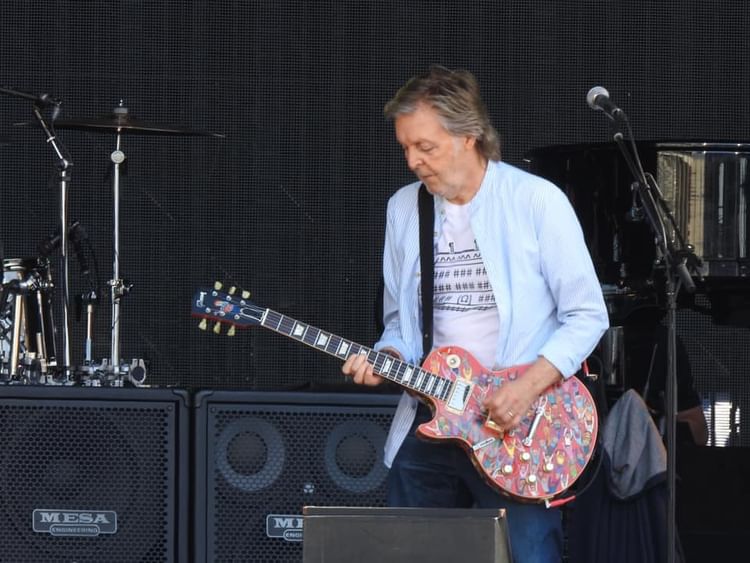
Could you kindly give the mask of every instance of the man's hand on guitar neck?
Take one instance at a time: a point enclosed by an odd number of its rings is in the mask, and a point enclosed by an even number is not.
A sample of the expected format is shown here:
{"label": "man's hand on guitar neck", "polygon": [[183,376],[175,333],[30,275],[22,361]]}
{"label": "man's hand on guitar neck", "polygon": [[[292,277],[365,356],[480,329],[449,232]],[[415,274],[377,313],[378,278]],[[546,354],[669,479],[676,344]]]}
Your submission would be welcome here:
{"label": "man's hand on guitar neck", "polygon": [[[342,371],[344,374],[352,377],[354,383],[370,386],[377,386],[384,382],[384,378],[374,373],[373,365],[368,362],[365,354],[350,355],[342,366]],[[380,351],[395,357],[400,360],[403,360],[401,354],[396,350],[392,348],[386,348]]]}
{"label": "man's hand on guitar neck", "polygon": [[519,424],[522,418],[545,389],[562,380],[562,376],[555,366],[541,355],[528,369],[522,376],[512,381],[507,382],[486,398],[482,406],[496,424],[505,431]]}

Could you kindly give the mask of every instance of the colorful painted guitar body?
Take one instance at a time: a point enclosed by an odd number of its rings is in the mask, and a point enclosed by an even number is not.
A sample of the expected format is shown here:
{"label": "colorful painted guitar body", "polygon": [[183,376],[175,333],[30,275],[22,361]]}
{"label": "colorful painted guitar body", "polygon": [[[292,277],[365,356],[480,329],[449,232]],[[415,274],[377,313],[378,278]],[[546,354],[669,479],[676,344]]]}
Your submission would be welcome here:
{"label": "colorful painted guitar body", "polygon": [[546,502],[566,491],[579,477],[593,455],[598,429],[598,421],[594,400],[579,378],[572,377],[547,389],[524,415],[520,423],[510,431],[502,432],[488,417],[482,406],[484,398],[506,383],[522,376],[529,366],[521,365],[497,371],[486,370],[466,349],[449,346],[434,350],[420,367],[373,350],[266,308],[259,307],[246,299],[214,289],[201,289],[194,295],[192,315],[241,328],[259,325],[344,360],[353,354],[366,354],[376,373],[418,395],[432,407],[434,418],[418,427],[418,434],[430,440],[450,440],[460,444],[488,483],[502,493],[523,502]]}

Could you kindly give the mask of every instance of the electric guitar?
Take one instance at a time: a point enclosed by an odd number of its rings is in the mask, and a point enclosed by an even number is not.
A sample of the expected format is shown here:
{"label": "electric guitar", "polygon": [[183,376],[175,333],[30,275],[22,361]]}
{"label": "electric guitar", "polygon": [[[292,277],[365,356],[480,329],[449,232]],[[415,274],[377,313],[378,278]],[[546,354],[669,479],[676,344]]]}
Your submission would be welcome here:
{"label": "electric guitar", "polygon": [[493,371],[486,369],[466,350],[453,346],[438,348],[431,352],[421,367],[400,360],[384,352],[379,352],[269,309],[258,306],[248,300],[249,294],[235,295],[233,289],[228,293],[220,291],[222,285],[217,283],[214,289],[199,289],[193,298],[192,316],[203,318],[200,325],[205,329],[208,320],[217,321],[214,331],[221,332],[221,324],[230,325],[229,335],[238,329],[259,325],[343,360],[354,354],[365,354],[376,373],[419,396],[431,406],[434,418],[418,427],[417,434],[426,439],[455,441],[464,448],[475,466],[490,485],[507,496],[523,502],[547,502],[568,489],[580,476],[593,455],[598,431],[598,420],[595,405],[590,393],[578,378],[571,377],[546,389],[513,429],[503,433],[482,408],[483,399],[507,382],[523,376],[529,364]]}

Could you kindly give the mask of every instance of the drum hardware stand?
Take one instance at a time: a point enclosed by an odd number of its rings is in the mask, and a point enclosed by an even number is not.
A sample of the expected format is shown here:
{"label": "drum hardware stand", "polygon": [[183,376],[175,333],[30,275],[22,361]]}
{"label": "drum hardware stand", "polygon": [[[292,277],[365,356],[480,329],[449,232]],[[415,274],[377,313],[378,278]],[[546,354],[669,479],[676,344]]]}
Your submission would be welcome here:
{"label": "drum hardware stand", "polygon": [[55,123],[58,129],[74,129],[107,133],[113,130],[116,134],[116,146],[110,157],[113,164],[112,184],[113,188],[113,277],[107,283],[110,288],[112,309],[111,320],[111,357],[102,361],[98,366],[90,360],[90,352],[87,352],[87,364],[82,371],[92,376],[91,385],[99,385],[103,382],[107,384],[121,385],[123,378],[135,385],[143,385],[146,377],[146,362],[141,359],[133,359],[129,364],[121,359],[120,342],[121,299],[128,294],[132,286],[120,277],[119,257],[120,251],[120,167],[126,160],[126,156],[122,149],[122,135],[126,133],[168,135],[194,135],[224,138],[224,134],[193,130],[161,124],[151,124],[133,118],[122,100],[110,115],[84,120],[59,120]]}
{"label": "drum hardware stand", "polygon": [[[122,386],[124,378],[135,385],[143,385],[145,378],[145,364],[143,360],[135,359],[129,364],[121,360],[120,345],[120,339],[121,299],[130,292],[132,285],[120,277],[120,167],[126,161],[126,156],[122,149],[122,128],[117,127],[116,132],[116,146],[110,157],[113,164],[112,182],[113,186],[113,278],[106,283],[110,286],[111,304],[111,357],[102,361],[98,367],[91,361],[90,352],[87,348],[87,362],[84,370],[93,377],[85,383],[95,386],[104,385]],[[121,100],[113,112],[114,117],[126,121],[128,116],[128,109]]]}
{"label": "drum hardware stand", "polygon": [[141,359],[132,359],[130,363],[122,361],[116,374],[109,364],[109,359],[105,358],[99,363],[91,363],[85,364],[80,368],[81,374],[81,382],[83,386],[92,387],[123,387],[126,382],[131,385],[137,387],[149,387],[145,383],[147,372],[147,368],[145,360]]}
{"label": "drum hardware stand", "polygon": [[[676,307],[678,294],[682,287],[689,293],[695,293],[696,287],[692,275],[701,279],[702,261],[694,254],[692,246],[687,243],[681,233],[654,177],[643,170],[627,117],[620,109],[620,118],[614,121],[618,125],[623,125],[628,133],[631,149],[627,147],[623,133],[619,128],[613,137],[636,181],[632,184],[638,192],[641,202],[643,211],[654,234],[657,251],[665,265],[668,333],[665,413],[666,421],[667,476],[668,495],[667,518],[667,563],[675,563],[676,535],[675,506],[675,449],[677,400],[676,387]],[[668,233],[668,226],[675,235],[671,238]]]}
{"label": "drum hardware stand", "polygon": [[83,364],[80,368],[80,380],[84,386],[97,387],[123,387],[123,377],[136,385],[141,385],[146,377],[131,377],[131,366],[124,364],[119,365],[117,370],[112,369],[108,359],[98,363],[93,360],[93,352],[94,314],[98,296],[96,290],[79,295],[76,299],[79,317],[85,303],[86,317],[86,323],[85,358]]}
{"label": "drum hardware stand", "polygon": [[[50,327],[45,326],[43,313],[44,307],[44,293],[52,289],[52,285],[49,281],[41,279],[37,273],[32,272],[28,277],[20,281],[14,280],[8,283],[7,290],[12,297],[13,303],[13,310],[12,333],[8,361],[8,367],[7,380],[17,382],[33,384],[60,383],[48,369],[57,365],[54,358],[48,363],[49,353],[47,349],[48,336],[46,332]],[[27,297],[33,293],[36,297],[35,304],[38,308],[38,319],[39,325],[34,332],[30,325],[31,321],[27,312]],[[34,347],[35,351],[27,350],[21,359],[21,345],[23,335],[29,349]],[[33,338],[34,344],[28,341]]]}
{"label": "drum hardware stand", "polygon": [[[116,375],[120,372],[120,300],[130,289],[125,286],[123,281],[120,277],[119,261],[120,243],[119,237],[120,229],[120,167],[127,157],[121,149],[121,132],[118,128],[116,135],[116,148],[110,155],[113,165],[113,279],[108,281],[111,291],[111,362],[110,367]],[[127,114],[128,110],[123,105],[121,100],[119,106],[113,110],[115,114]]]}
{"label": "drum hardware stand", "polygon": [[92,354],[93,350],[94,314],[96,304],[98,301],[98,296],[95,290],[92,291],[80,294],[76,298],[76,317],[79,321],[84,306],[85,304],[86,318],[86,330],[84,354],[84,366],[94,365]]}
{"label": "drum hardware stand", "polygon": [[[60,196],[60,225],[61,239],[60,252],[63,323],[63,365],[61,366],[63,383],[74,382],[74,375],[71,368],[72,364],[70,336],[70,307],[69,284],[70,275],[69,268],[68,230],[68,190],[73,163],[66,148],[57,142],[52,126],[48,126],[40,110],[40,105],[35,102],[34,113],[46,135],[47,141],[53,149],[58,159],[56,166],[59,174]],[[54,109],[59,110],[59,103]],[[53,123],[55,116],[53,111]]]}
{"label": "drum hardware stand", "polygon": [[[68,150],[59,142],[54,133],[54,123],[59,113],[62,101],[47,94],[36,95],[5,87],[0,87],[0,93],[33,101],[33,112],[46,137],[46,141],[52,148],[57,158],[56,168],[58,172],[60,191],[61,271],[63,318],[63,355],[62,376],[65,382],[73,380],[70,334],[70,317],[68,240],[67,226],[68,222],[68,191],[73,163]],[[42,108],[52,107],[51,125],[47,123],[42,113]]]}
{"label": "drum hardware stand", "polygon": [[13,297],[14,305],[13,326],[11,344],[8,366],[9,366],[9,376],[11,379],[19,377],[19,359],[20,351],[21,329],[24,321],[23,308],[23,296],[17,291]]}
{"label": "drum hardware stand", "polygon": [[93,360],[93,353],[94,313],[98,298],[97,292],[94,290],[77,296],[77,312],[81,312],[85,303],[86,317],[86,332],[85,355],[84,363],[80,368],[80,381],[84,386],[99,387],[105,386],[112,387],[123,387],[124,380],[135,386],[143,386],[146,378],[146,368],[144,360],[134,359],[128,364],[121,362],[117,370],[112,369],[108,359],[98,363]]}

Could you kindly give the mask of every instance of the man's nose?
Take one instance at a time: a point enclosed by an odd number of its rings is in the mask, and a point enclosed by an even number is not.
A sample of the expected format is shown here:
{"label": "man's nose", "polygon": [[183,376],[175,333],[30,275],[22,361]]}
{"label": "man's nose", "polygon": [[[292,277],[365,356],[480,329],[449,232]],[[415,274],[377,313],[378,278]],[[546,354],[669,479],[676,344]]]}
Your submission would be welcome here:
{"label": "man's nose", "polygon": [[421,157],[418,156],[416,151],[410,150],[406,150],[406,156],[407,164],[411,171],[415,171],[417,167],[421,164]]}

